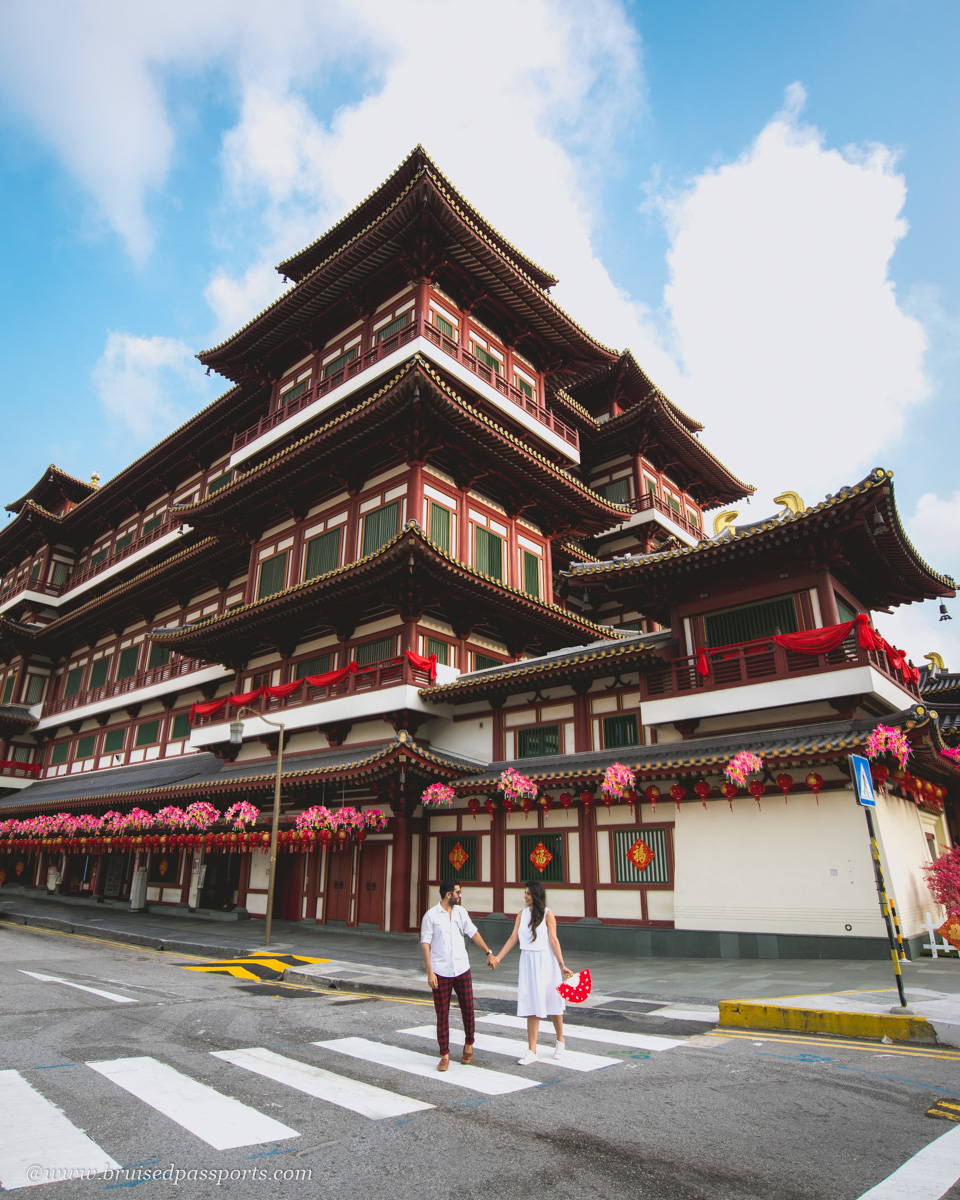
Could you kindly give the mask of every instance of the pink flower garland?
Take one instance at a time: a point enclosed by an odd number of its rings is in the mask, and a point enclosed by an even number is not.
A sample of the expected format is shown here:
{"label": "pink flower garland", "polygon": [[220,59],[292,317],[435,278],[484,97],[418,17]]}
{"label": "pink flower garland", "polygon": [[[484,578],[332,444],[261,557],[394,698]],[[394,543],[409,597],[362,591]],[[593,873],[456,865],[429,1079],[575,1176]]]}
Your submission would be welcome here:
{"label": "pink flower garland", "polygon": [[872,759],[885,752],[892,754],[897,760],[901,768],[905,768],[911,752],[910,743],[901,729],[878,724],[868,737],[866,743],[867,756]]}
{"label": "pink flower garland", "polygon": [[451,807],[455,794],[452,788],[447,785],[438,782],[428,786],[421,795],[421,801],[425,808]]}
{"label": "pink flower garland", "polygon": [[254,824],[260,815],[260,810],[248,802],[240,801],[229,808],[224,814],[224,818],[235,829],[244,829],[247,825]]}
{"label": "pink flower garland", "polygon": [[521,801],[525,799],[536,800],[538,789],[531,779],[522,775],[513,768],[507,768],[501,774],[498,787],[506,799],[512,801]]}
{"label": "pink flower garland", "polygon": [[606,795],[621,800],[635,785],[635,775],[631,770],[619,762],[615,762],[607,768],[601,786],[601,791]]}
{"label": "pink flower garland", "polygon": [[744,786],[749,775],[760,771],[763,765],[762,758],[754,753],[745,750],[737,753],[729,762],[724,772],[728,780],[740,786]]}

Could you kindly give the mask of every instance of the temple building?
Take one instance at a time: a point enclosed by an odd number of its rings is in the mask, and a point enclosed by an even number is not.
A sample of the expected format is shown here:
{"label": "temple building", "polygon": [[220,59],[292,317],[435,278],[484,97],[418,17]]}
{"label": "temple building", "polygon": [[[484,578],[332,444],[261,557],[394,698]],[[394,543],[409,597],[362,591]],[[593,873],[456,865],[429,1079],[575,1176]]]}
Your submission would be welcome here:
{"label": "temple building", "polygon": [[[916,939],[932,902],[921,868],[958,839],[960,687],[934,652],[921,672],[877,633],[872,614],[956,591],[915,553],[897,516],[891,472],[880,469],[810,507],[792,490],[769,519],[738,525],[736,506],[754,491],[705,448],[701,425],[666,397],[632,356],[596,341],[553,302],[554,278],[511,245],[466,202],[418,147],[382,186],[316,242],[278,266],[292,287],[230,339],[198,356],[231,389],[108,482],[83,482],[50,465],[0,530],[0,892],[59,893],[84,902],[264,917],[268,857],[263,851],[282,738],[282,814],[274,915],[336,927],[412,932],[440,878],[459,878],[473,916],[491,923],[517,911],[526,879],[543,879],[569,947],[694,956],[886,956],[864,821],[846,767],[879,724],[905,733],[912,751],[906,768],[877,763],[878,821],[890,890],[906,940]],[[385,815],[332,841],[296,820],[315,807]],[[243,803],[261,811],[257,824],[212,817],[197,836],[161,815],[201,801],[223,814]],[[750,784],[731,788],[724,767],[744,749],[763,759]],[[614,762],[630,768],[636,783],[614,803],[598,785]],[[63,813],[91,818],[85,828],[24,832],[19,823]],[[535,796],[513,804],[500,785],[509,767],[532,781]],[[137,812],[132,829],[107,837],[93,819]],[[423,805],[430,784],[448,786],[449,807]]]}

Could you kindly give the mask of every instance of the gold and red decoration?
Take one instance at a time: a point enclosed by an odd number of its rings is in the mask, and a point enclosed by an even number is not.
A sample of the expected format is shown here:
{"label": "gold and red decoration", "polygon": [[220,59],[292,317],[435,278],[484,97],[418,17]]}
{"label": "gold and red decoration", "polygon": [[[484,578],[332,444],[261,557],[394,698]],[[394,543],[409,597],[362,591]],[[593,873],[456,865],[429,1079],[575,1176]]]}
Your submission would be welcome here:
{"label": "gold and red decoration", "polygon": [[824,780],[822,776],[815,772],[809,772],[805,778],[805,783],[808,788],[814,792],[817,804],[819,807],[819,794],[824,785]]}
{"label": "gold and red decoration", "polygon": [[758,803],[758,809],[762,811],[760,803],[760,797],[765,794],[765,786],[762,781],[756,779],[749,781],[748,789]]}
{"label": "gold and red decoration", "polygon": [[448,859],[453,868],[458,874],[470,857],[464,849],[459,840],[448,855]]}
{"label": "gold and red decoration", "polygon": [[626,852],[627,857],[639,872],[643,872],[655,857],[655,852],[639,836]]}
{"label": "gold and red decoration", "polygon": [[788,804],[788,793],[794,784],[793,778],[789,773],[782,772],[776,776],[777,787],[781,790],[784,796],[785,804]]}
{"label": "gold and red decoration", "polygon": [[681,801],[686,797],[686,789],[683,785],[675,784],[670,788],[670,793],[676,804],[677,808],[677,813],[679,814],[681,805]]}
{"label": "gold and red decoration", "polygon": [[553,859],[554,856],[541,840],[534,848],[529,857],[530,861],[538,872],[542,873]]}
{"label": "gold and red decoration", "polygon": [[656,803],[661,794],[661,789],[656,785],[649,785],[645,790],[646,799],[652,804],[654,816],[656,811]]}
{"label": "gold and red decoration", "polygon": [[564,810],[567,812],[573,803],[573,796],[568,792],[562,792],[559,798],[559,801]]}
{"label": "gold and red decoration", "polygon": [[586,811],[588,812],[593,804],[595,799],[594,795],[591,791],[584,789],[580,795],[580,799]]}
{"label": "gold and red decoration", "polygon": [[960,952],[960,910],[950,914],[944,923],[937,931],[943,938]]}
{"label": "gold and red decoration", "polygon": [[497,807],[495,799],[489,797],[484,803],[484,807],[491,819]]}
{"label": "gold and red decoration", "polygon": [[722,784],[720,789],[722,794],[727,800],[731,813],[733,810],[732,799],[738,794],[739,788],[732,781],[727,781]]}
{"label": "gold and red decoration", "polygon": [[693,786],[696,793],[701,800],[702,806],[706,811],[706,799],[712,789],[710,784],[704,780],[700,780]]}

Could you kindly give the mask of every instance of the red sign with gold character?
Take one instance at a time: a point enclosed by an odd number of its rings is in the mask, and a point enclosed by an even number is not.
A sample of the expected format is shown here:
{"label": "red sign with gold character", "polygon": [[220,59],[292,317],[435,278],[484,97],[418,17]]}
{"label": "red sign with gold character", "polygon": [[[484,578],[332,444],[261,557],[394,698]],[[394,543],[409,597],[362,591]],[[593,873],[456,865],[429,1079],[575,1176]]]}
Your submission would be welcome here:
{"label": "red sign with gold character", "polygon": [[449,853],[448,858],[455,871],[459,873],[463,866],[467,861],[469,856],[462,846],[459,841]]}
{"label": "red sign with gold character", "polygon": [[949,915],[947,919],[937,932],[941,934],[945,940],[960,951],[960,912],[954,912]]}
{"label": "red sign with gold character", "polygon": [[643,872],[646,868],[655,857],[655,852],[645,843],[638,837],[627,851],[627,857],[639,871]]}
{"label": "red sign with gold character", "polygon": [[542,873],[552,860],[554,856],[545,845],[540,841],[534,848],[529,857],[531,862],[538,871]]}

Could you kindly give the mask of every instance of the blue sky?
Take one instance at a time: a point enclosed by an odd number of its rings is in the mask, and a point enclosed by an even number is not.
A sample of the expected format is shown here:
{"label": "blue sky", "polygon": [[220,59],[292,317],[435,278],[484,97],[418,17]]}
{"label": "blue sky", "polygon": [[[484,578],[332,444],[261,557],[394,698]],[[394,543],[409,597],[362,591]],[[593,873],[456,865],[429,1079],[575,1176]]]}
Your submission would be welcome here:
{"label": "blue sky", "polygon": [[[256,3],[201,0],[131,5],[113,0],[7,0],[0,8],[0,283],[4,405],[8,443],[4,502],[21,495],[50,461],[81,477],[113,474],[226,386],[205,377],[192,358],[269,304],[282,285],[271,266],[312,239],[377,185],[419,140],[451,179],[505,235],[560,277],[557,300],[606,344],[631,347],[668,394],[705,423],[704,441],[760,492],[742,517],[762,516],[777,490],[795,489],[810,503],[881,464],[894,469],[901,513],[918,548],[937,569],[960,577],[960,484],[956,467],[960,238],[957,226],[960,11],[955,3],[847,2],[492,0],[481,10],[438,0]],[[937,648],[960,669],[960,639],[925,604],[879,620],[881,630],[916,656]]]}

